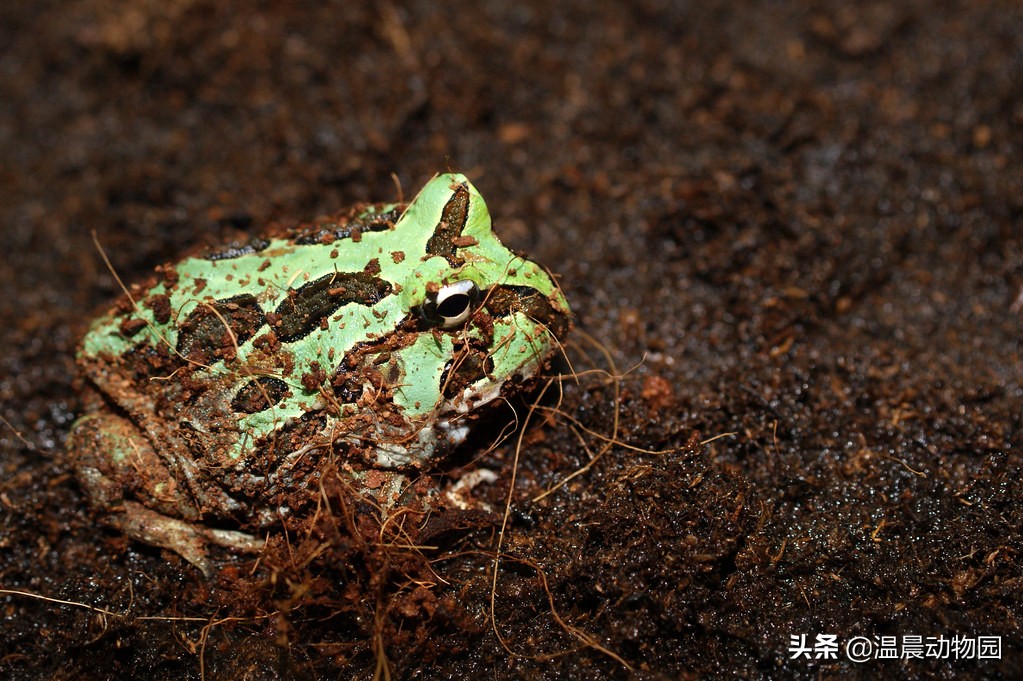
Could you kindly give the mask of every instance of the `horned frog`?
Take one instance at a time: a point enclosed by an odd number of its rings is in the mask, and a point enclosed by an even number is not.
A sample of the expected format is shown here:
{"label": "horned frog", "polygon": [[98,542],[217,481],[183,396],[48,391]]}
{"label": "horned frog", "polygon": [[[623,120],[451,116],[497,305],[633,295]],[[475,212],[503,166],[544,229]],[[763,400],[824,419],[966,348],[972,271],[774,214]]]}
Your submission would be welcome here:
{"label": "horned frog", "polygon": [[291,495],[314,484],[316,463],[328,454],[340,458],[356,489],[386,506],[401,503],[410,479],[464,439],[486,405],[524,389],[550,362],[570,324],[570,307],[545,269],[505,248],[494,234],[488,209],[475,187],[461,174],[439,174],[408,204],[362,205],[329,219],[272,233],[158,268],[152,281],[132,287],[130,297],[93,321],[79,348],[76,362],[92,388],[86,413],[72,425],[67,452],[84,492],[108,523],[135,540],[172,550],[210,575],[207,542],[242,551],[259,550],[261,533],[288,514]]}

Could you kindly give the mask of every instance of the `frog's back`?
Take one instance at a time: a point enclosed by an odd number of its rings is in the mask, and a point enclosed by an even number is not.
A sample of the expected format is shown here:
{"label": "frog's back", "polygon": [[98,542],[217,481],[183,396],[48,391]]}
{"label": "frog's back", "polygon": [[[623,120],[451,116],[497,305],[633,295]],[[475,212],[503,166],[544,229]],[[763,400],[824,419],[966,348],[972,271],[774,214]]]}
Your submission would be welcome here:
{"label": "frog's back", "polygon": [[[419,454],[429,455],[438,439],[464,438],[464,429],[436,428],[442,413],[463,413],[496,397],[509,378],[531,376],[553,351],[556,336],[567,327],[568,307],[552,280],[540,267],[508,251],[492,233],[489,213],[477,190],[461,175],[442,175],[429,182],[408,207],[392,204],[361,206],[345,214],[194,256],[158,270],[158,280],[93,323],[80,348],[79,362],[108,398],[140,419],[158,419],[231,449],[231,458],[239,462],[258,440],[274,435],[297,420],[320,414],[323,430],[374,438],[383,465],[409,463]],[[457,307],[455,316],[438,315]]]}

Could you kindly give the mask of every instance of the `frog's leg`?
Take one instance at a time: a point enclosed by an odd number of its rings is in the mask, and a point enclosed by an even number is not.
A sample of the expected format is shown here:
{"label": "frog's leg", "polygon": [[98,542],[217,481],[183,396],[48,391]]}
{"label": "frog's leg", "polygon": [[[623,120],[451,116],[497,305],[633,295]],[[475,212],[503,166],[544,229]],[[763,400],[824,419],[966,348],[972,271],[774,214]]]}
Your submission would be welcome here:
{"label": "frog's leg", "polygon": [[109,514],[108,522],[128,536],[148,544],[175,551],[210,578],[214,574],[207,559],[206,544],[210,542],[242,552],[259,552],[263,547],[263,541],[244,532],[203,527],[180,519],[164,515],[133,501],[124,501],[123,512]]}
{"label": "frog's leg", "polygon": [[199,512],[186,490],[179,486],[163,461],[140,430],[128,420],[109,413],[99,413],[82,417],[73,424],[68,440],[68,451],[79,480],[93,507],[107,514],[106,522],[130,537],[148,544],[175,551],[209,576],[211,571],[206,555],[206,544],[210,542],[240,551],[253,552],[262,549],[262,541],[246,533],[202,526]]}

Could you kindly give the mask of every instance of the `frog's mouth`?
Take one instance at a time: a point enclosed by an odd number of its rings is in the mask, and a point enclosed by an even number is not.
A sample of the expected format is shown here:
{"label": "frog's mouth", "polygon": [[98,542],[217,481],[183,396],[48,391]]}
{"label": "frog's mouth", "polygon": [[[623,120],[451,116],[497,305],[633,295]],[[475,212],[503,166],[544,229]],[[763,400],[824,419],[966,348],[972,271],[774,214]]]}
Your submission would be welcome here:
{"label": "frog's mouth", "polygon": [[[498,399],[503,386],[503,382],[493,381],[484,381],[485,387],[466,387],[456,399],[449,399],[443,403],[440,412],[442,416],[437,420],[434,428],[442,438],[452,446],[456,446],[465,441],[471,428],[471,421],[464,416],[471,413],[475,413],[486,405]],[[524,380],[532,376],[525,376]]]}
{"label": "frog's mouth", "polygon": [[513,386],[516,393],[522,391],[524,385],[532,382],[543,367],[543,362],[523,364],[508,380],[499,381],[485,378],[461,389],[460,393],[444,401],[438,411],[439,416],[436,420],[435,429],[443,440],[455,447],[465,441],[472,426],[472,419],[466,417],[472,414],[479,414],[487,405],[500,399],[504,391]]}
{"label": "frog's mouth", "polygon": [[418,466],[462,444],[467,438],[474,424],[474,417],[482,412],[486,406],[500,399],[503,389],[510,384],[514,384],[516,393],[527,383],[534,379],[542,364],[525,365],[515,375],[513,380],[502,381],[485,378],[464,387],[460,391],[441,402],[434,413],[433,423],[420,429],[413,440],[400,443],[382,440],[377,442],[375,464],[381,468],[398,469]]}

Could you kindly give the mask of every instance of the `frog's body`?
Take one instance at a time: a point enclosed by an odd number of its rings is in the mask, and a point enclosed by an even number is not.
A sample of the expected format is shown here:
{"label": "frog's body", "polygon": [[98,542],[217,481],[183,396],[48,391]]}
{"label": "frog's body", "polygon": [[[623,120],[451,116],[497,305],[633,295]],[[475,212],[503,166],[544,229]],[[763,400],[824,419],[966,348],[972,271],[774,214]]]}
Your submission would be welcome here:
{"label": "frog's body", "polygon": [[288,512],[289,496],[305,484],[323,454],[336,454],[362,490],[389,506],[407,474],[465,438],[474,411],[533,375],[548,362],[569,322],[568,305],[550,277],[538,266],[507,250],[493,234],[488,210],[475,188],[461,175],[434,177],[406,209],[392,205],[362,207],[334,221],[314,224],[161,269],[159,282],[136,290],[134,300],[95,320],[79,348],[78,363],[102,397],[73,427],[68,449],[85,491],[115,525],[139,540],[175,550],[205,570],[205,540],[250,549],[259,543],[245,532],[211,529],[225,519],[253,529],[268,526]]}

